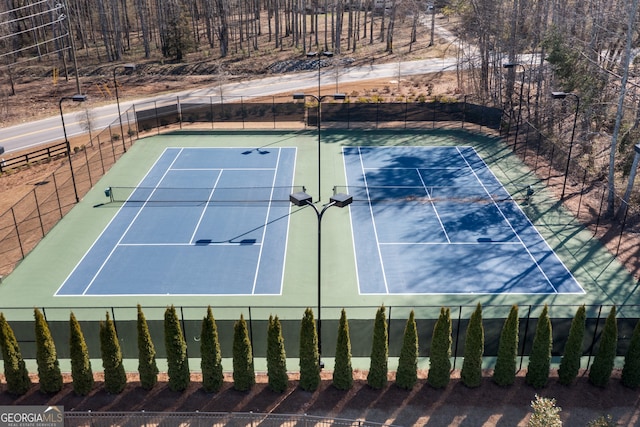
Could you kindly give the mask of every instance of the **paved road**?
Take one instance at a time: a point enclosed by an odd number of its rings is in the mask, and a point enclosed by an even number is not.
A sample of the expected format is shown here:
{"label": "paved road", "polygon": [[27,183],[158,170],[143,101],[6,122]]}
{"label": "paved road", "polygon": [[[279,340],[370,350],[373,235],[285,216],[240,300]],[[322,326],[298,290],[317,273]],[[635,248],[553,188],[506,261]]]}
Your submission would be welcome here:
{"label": "paved road", "polygon": [[[318,71],[283,74],[276,76],[227,84],[220,87],[213,87],[183,91],[161,96],[121,102],[121,111],[125,111],[133,104],[141,104],[149,102],[166,103],[175,103],[177,95],[182,100],[187,97],[220,96],[221,89],[224,97],[241,96],[245,99],[317,88],[318,82]],[[395,79],[405,76],[431,73],[455,69],[456,63],[455,58],[433,59],[344,68],[339,73],[337,84],[366,80],[386,78]],[[35,147],[39,145],[64,140],[60,115],[15,126],[0,129],[0,146],[5,147],[5,153]],[[117,104],[109,105],[92,109],[93,128],[98,131],[117,121]],[[64,114],[65,128],[69,137],[81,134],[85,132],[78,120],[78,112]],[[332,69],[325,69],[320,71],[320,80],[323,87],[336,85],[336,72]],[[63,104],[63,108],[73,101],[66,101]]]}

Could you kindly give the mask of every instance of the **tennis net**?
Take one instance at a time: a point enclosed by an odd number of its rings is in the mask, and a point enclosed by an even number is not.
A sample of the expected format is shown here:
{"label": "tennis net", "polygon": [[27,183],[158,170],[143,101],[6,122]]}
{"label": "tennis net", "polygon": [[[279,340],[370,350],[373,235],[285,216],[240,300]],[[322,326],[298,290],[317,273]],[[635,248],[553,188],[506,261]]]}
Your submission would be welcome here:
{"label": "tennis net", "polygon": [[289,203],[289,195],[296,192],[305,191],[305,186],[248,187],[194,187],[190,188],[178,187],[139,187],[111,186],[106,188],[104,192],[111,202],[120,202],[130,204],[148,204],[170,206],[195,205],[223,203],[272,203],[276,202]]}
{"label": "tennis net", "polygon": [[440,202],[463,203],[494,203],[505,202],[514,200],[508,192],[501,186],[496,186],[489,188],[481,186],[473,187],[433,186],[335,186],[333,190],[335,194],[340,193],[345,193],[353,196],[353,202],[376,203],[435,203]]}

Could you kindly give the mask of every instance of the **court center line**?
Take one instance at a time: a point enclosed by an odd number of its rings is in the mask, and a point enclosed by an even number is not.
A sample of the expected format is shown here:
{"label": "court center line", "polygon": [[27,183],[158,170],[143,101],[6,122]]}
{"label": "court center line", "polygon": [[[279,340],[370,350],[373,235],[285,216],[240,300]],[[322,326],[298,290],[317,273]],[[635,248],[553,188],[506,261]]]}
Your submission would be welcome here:
{"label": "court center line", "polygon": [[440,225],[448,243],[451,243],[451,241],[435,205],[422,176],[419,168],[414,168],[415,172],[417,173],[421,183],[430,201],[433,210]]}
{"label": "court center line", "polygon": [[219,171],[216,178],[212,188],[209,194],[207,202],[204,206],[201,213],[190,239],[189,238],[189,243],[193,244],[193,242],[201,224],[205,214],[208,208],[216,188],[220,180],[223,173],[224,169],[219,169]]}
{"label": "court center line", "polygon": [[158,186],[166,176],[171,170],[172,165],[176,162],[182,152],[183,152],[184,148],[181,148],[176,154],[174,159],[166,170],[145,202],[139,207],[138,211],[125,230],[118,241],[114,246],[97,271],[91,280],[85,288],[81,295],[85,296],[89,289],[93,284],[104,268],[111,257],[135,222],[142,212],[147,204],[148,200],[152,197]]}

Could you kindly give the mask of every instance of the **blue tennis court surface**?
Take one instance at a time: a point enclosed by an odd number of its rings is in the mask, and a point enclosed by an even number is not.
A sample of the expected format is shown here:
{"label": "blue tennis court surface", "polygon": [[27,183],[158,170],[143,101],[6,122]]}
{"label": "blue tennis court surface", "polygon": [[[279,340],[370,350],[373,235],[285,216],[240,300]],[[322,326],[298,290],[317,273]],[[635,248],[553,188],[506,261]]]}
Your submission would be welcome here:
{"label": "blue tennis court surface", "polygon": [[472,147],[345,147],[343,151],[347,178],[347,192],[355,198],[350,210],[354,238],[359,290],[361,294],[550,294],[585,293],[582,288],[527,218],[517,201],[506,190]]}
{"label": "blue tennis court surface", "polygon": [[105,192],[112,199],[101,208],[115,207],[119,209],[116,215],[60,288],[55,295],[277,295],[281,293],[290,207],[288,197],[292,190],[296,148],[271,148],[267,151],[235,148],[167,148],[142,181],[133,189],[113,187]]}

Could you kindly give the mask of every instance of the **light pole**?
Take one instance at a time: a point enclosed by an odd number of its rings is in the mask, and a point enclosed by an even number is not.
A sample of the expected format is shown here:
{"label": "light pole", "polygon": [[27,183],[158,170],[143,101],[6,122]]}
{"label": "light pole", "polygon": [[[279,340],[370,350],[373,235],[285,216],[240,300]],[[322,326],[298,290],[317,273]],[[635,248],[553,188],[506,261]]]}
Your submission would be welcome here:
{"label": "light pole", "polygon": [[[318,165],[317,169],[318,173],[318,201],[322,200],[321,199],[321,102],[328,96],[316,96],[311,94],[299,93],[293,93],[293,100],[304,100],[307,96],[311,97],[317,101],[318,105],[318,115],[317,119],[318,137]],[[342,100],[346,99],[346,95],[337,93],[330,96],[335,100]]]}
{"label": "light pole", "polygon": [[519,133],[519,127],[521,119],[522,102],[523,96],[523,92],[526,69],[524,65],[519,63],[506,63],[502,66],[507,69],[513,69],[519,66],[522,68],[522,74],[520,90],[519,95],[519,103],[517,120],[516,127],[516,132],[514,140],[514,147],[513,149],[516,153],[518,135]]}
{"label": "light pole", "polygon": [[301,207],[307,205],[312,207],[317,216],[317,326],[318,344],[319,364],[322,369],[323,365],[321,361],[322,347],[321,322],[321,240],[321,228],[322,218],[327,209],[333,206],[342,208],[352,203],[353,199],[351,195],[340,193],[332,196],[329,203],[323,206],[321,210],[312,202],[312,197],[305,192],[298,192],[290,195],[290,201],[293,205]]}
{"label": "light pole", "polygon": [[135,70],[136,66],[135,64],[126,64],[122,65],[116,65],[113,69],[113,81],[115,89],[116,98],[117,104],[118,116],[123,144],[123,149],[126,153],[126,145],[121,115],[118,91],[118,83],[116,79],[116,71],[118,68],[122,68],[127,71]]}
{"label": "light pole", "polygon": [[63,113],[62,106],[63,101],[67,100],[71,100],[75,102],[83,102],[87,100],[87,96],[80,94],[76,94],[69,97],[62,97],[59,102],[59,107],[63,130],[66,147],[67,151],[67,155],[69,164],[76,203],[78,203],[79,199],[71,157],[71,150],[70,143],[67,136]]}
{"label": "light pole", "polygon": [[306,53],[307,58],[312,58],[317,57],[318,59],[317,66],[318,64],[317,70],[318,68],[318,95],[316,96],[320,97],[321,95],[321,58],[322,56],[331,58],[334,55],[333,52],[324,50],[326,51],[320,52],[311,51]]}
{"label": "light pole", "polygon": [[573,96],[576,100],[576,105],[574,114],[574,118],[572,130],[570,140],[569,150],[567,156],[563,186],[561,196],[561,200],[564,200],[566,186],[571,157],[574,140],[575,133],[580,103],[580,97],[573,93],[568,93],[560,91],[552,92],[552,97],[555,99],[564,99],[568,96]]}

